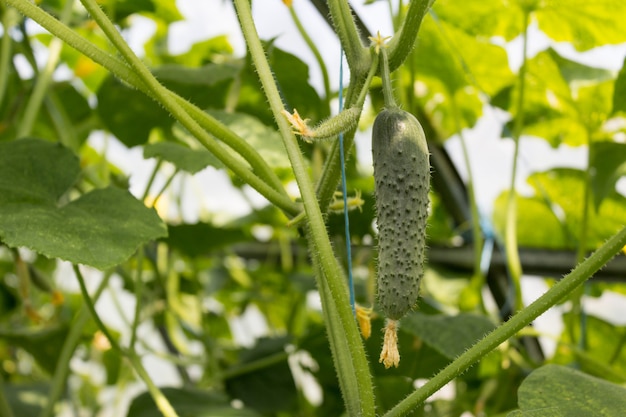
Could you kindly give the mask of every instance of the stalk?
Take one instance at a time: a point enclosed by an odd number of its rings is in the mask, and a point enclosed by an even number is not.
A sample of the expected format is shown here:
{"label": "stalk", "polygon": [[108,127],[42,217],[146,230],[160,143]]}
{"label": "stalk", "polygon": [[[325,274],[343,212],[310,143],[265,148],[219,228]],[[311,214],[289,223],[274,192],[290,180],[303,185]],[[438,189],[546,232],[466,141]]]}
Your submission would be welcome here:
{"label": "stalk", "polygon": [[[247,167],[242,166],[240,160],[233,157],[218,143],[209,135],[201,129],[194,129],[197,140],[231,170],[271,202],[289,214],[296,214],[299,210],[299,205],[293,202],[288,196],[280,180],[254,148],[217,120],[183,98],[170,91],[165,90],[168,95],[204,129],[226,144],[241,155],[250,165],[254,171],[250,171]],[[72,47],[110,71],[116,77],[143,92],[152,98],[157,100],[139,76],[127,65],[119,59],[92,44],[40,8],[25,0],[6,0],[7,4],[11,5]]]}
{"label": "stalk", "polygon": [[626,226],[610,239],[588,258],[535,301],[525,308],[521,310],[504,323],[490,333],[447,366],[425,384],[406,398],[383,416],[392,417],[404,416],[424,402],[447,383],[464,372],[487,354],[521,330],[546,311],[561,301],[602,267],[626,245]]}
{"label": "stalk", "polygon": [[284,108],[264,51],[255,27],[248,0],[234,0],[242,30],[260,80],[280,131],[299,187],[308,221],[307,234],[309,245],[319,267],[316,276],[319,291],[324,302],[324,314],[327,327],[332,339],[334,334],[341,339],[342,343],[339,347],[331,341],[331,345],[340,383],[349,415],[375,416],[375,409],[372,379],[364,349],[349,302],[342,271],[333,253],[320,208],[317,202],[316,195],[296,139],[287,120],[280,114]]}

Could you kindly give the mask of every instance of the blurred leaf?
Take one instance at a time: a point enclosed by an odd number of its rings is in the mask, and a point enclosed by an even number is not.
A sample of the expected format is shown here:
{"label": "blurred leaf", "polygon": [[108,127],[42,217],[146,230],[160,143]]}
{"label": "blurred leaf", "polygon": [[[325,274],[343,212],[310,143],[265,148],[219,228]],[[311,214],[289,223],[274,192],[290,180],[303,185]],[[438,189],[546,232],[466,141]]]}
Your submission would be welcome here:
{"label": "blurred leaf", "polygon": [[6,398],[13,412],[14,416],[18,417],[25,416],[36,416],[40,414],[48,402],[48,396],[50,388],[48,383],[38,382],[40,383],[18,384],[3,384],[2,388]]}
{"label": "blurred leaf", "polygon": [[250,240],[251,236],[246,230],[240,227],[220,227],[207,223],[198,223],[194,224],[168,225],[168,236],[165,240],[171,248],[176,249],[190,257],[205,256],[215,250],[224,247],[230,246],[236,243]]}
{"label": "blurred leaf", "polygon": [[562,0],[555,0],[548,2],[535,2],[539,7],[533,15],[539,27],[544,33],[557,42],[570,42],[579,51],[585,51],[605,44],[617,44],[626,42],[626,32],[623,27],[622,16],[626,15],[626,2],[619,0],[597,0],[593,2]]}
{"label": "blurred leaf", "polygon": [[585,374],[570,368],[554,365],[544,365],[531,373],[520,386],[518,392],[518,402],[520,409],[515,416],[579,416],[588,415],[609,417],[620,415],[626,407],[626,389],[620,386]]}
{"label": "blurred leaf", "polygon": [[226,378],[225,384],[227,390],[233,398],[240,399],[245,405],[262,413],[272,413],[293,411],[297,403],[297,392],[285,351],[286,338],[268,339],[264,338],[258,340],[256,345],[250,349],[242,350],[239,355],[239,363],[228,371],[232,376]]}
{"label": "blurred leaf", "polygon": [[198,67],[213,61],[216,56],[232,55],[234,50],[226,35],[219,35],[215,37],[197,42],[192,45],[187,52],[170,57],[172,61],[188,68],[191,67]]}
{"label": "blurred leaf", "polygon": [[505,41],[510,41],[522,33],[523,29],[522,25],[523,19],[521,9],[513,2],[502,0],[491,0],[478,3],[474,2],[460,2],[453,0],[438,0],[434,3],[433,10],[435,14],[442,20],[461,29],[470,35],[483,37],[488,39],[494,37],[502,37]]}
{"label": "blurred leaf", "polygon": [[420,36],[414,53],[415,63],[418,73],[438,79],[445,85],[449,93],[453,94],[466,86],[470,86],[491,96],[514,81],[514,76],[509,68],[507,55],[505,49],[486,40],[474,37],[444,22],[428,17],[423,23],[420,29]]}
{"label": "blurred leaf", "polygon": [[205,149],[193,149],[181,144],[173,142],[161,142],[157,143],[144,145],[144,159],[155,158],[167,161],[175,165],[179,169],[189,173],[194,174],[201,171],[207,167],[212,166],[218,168],[223,168],[224,166],[216,157]]}
{"label": "blurred leaf", "polygon": [[558,364],[567,365],[575,362],[580,366],[580,370],[589,374],[618,383],[626,383],[626,351],[623,347],[626,330],[626,326],[617,326],[592,315],[587,315],[585,328],[586,346],[583,352],[578,347],[572,345],[571,331],[578,341],[581,337],[580,320],[573,320],[570,313],[563,316],[563,320],[571,324],[569,330],[563,332],[553,361]]}
{"label": "blurred leaf", "polygon": [[60,352],[60,348],[63,344],[69,332],[69,325],[54,325],[44,329],[30,330],[24,329],[16,330],[0,329],[0,338],[10,344],[21,348],[33,356],[38,365],[47,372],[52,375],[56,368]]}
{"label": "blurred leaf", "polygon": [[[567,168],[556,168],[543,172],[533,173],[526,181],[535,189],[535,195],[528,197],[517,196],[517,216],[518,242],[520,246],[535,247],[547,249],[573,249],[577,247],[581,224],[584,187],[584,171]],[[621,228],[626,211],[626,198],[620,194],[614,193],[605,198],[597,211],[592,209],[589,212],[589,223],[586,240],[587,249],[591,250],[596,248]],[[504,228],[507,192],[503,192],[496,200],[494,214],[494,225],[502,236]],[[535,226],[528,227],[529,223]]]}
{"label": "blurred leaf", "polygon": [[622,143],[608,142],[598,142],[593,144],[593,149],[590,160],[590,167],[592,174],[591,184],[593,189],[595,207],[598,208],[605,197],[615,191],[616,182],[623,176],[626,175],[626,144]]}
{"label": "blurred leaf", "polygon": [[[190,388],[161,388],[162,392],[176,411],[179,417],[256,417],[260,415],[248,409],[242,408],[233,408],[228,398],[220,393],[213,391]],[[127,417],[161,417],[162,415],[148,392],[144,392],[133,399],[128,410]]]}
{"label": "blurred leaf", "polygon": [[140,244],[166,235],[167,230],[155,211],[147,208],[127,191],[115,188],[98,189],[69,202],[63,197],[75,181],[80,169],[78,159],[67,148],[36,139],[23,139],[18,141],[0,144],[0,237],[4,243],[12,247],[27,247],[48,257],[54,257],[103,269],[116,265],[128,258]]}
{"label": "blurred leaf", "polygon": [[470,314],[460,314],[455,316],[437,315],[428,315],[414,311],[402,320],[402,328],[418,337],[425,343],[432,347],[449,359],[454,359],[463,353],[470,347],[488,333],[495,329],[495,325],[485,316]]}
{"label": "blurred leaf", "polygon": [[98,113],[106,128],[129,148],[147,142],[151,129],[158,127],[165,129],[169,128],[174,121],[166,110],[140,91],[130,88],[113,77],[109,77],[101,84],[97,94],[98,102]]}
{"label": "blurred leaf", "polygon": [[626,113],[626,99],[624,99],[626,96],[626,58],[623,65],[618,74],[615,84],[613,96],[613,106],[612,113],[614,114],[620,112]]}
{"label": "blurred leaf", "polygon": [[211,63],[195,68],[190,68],[186,62],[179,64],[166,64],[158,67],[153,70],[154,76],[168,88],[190,101],[201,108],[224,108],[226,105],[226,101],[230,86],[237,75],[241,70],[241,65],[234,63],[215,64]]}
{"label": "blurred leaf", "polygon": [[[296,109],[303,117],[311,119],[311,123],[316,123],[329,115],[329,110],[324,105],[316,91],[309,83],[309,67],[297,57],[276,47],[271,42],[265,44],[269,62],[277,82],[280,93],[288,110]],[[239,94],[239,100],[237,104],[237,111],[253,115],[269,126],[275,126],[274,118],[268,105],[257,75],[249,56],[247,56],[244,69],[241,73],[241,84]]]}

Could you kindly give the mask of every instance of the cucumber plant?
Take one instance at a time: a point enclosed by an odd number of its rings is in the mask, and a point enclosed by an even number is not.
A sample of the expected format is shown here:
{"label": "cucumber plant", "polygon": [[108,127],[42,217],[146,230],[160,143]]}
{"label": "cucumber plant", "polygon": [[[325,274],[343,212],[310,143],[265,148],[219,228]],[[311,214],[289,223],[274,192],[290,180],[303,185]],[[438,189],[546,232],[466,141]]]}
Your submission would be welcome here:
{"label": "cucumber plant", "polygon": [[[580,115],[591,115],[583,131],[606,140],[608,120],[625,112],[623,94],[626,76],[590,71],[548,51],[526,59],[517,80],[504,60],[490,60],[489,48],[504,49],[492,43],[484,50],[471,43],[519,36],[518,24],[556,22],[550,34],[561,37],[584,32],[587,15],[595,20],[580,46],[611,40],[625,42],[619,1],[609,13],[588,1],[571,25],[539,2],[487,2],[478,9],[467,2],[441,2],[434,15],[422,23],[434,0],[400,1],[390,43],[379,36],[368,46],[347,0],[310,3],[325,4],[350,69],[344,111],[327,119],[333,97],[324,63],[297,17],[291,1],[283,1],[325,73],[324,99],[313,93],[302,61],[259,39],[249,0],[233,0],[248,52],[245,61],[223,48],[224,42],[198,44],[183,56],[163,54],[164,29],[179,17],[173,1],[80,0],[84,8],[75,7],[72,0],[6,0],[0,3],[2,30],[0,52],[0,296],[0,415],[54,415],[69,402],[80,401],[77,412],[102,407],[91,390],[94,381],[84,381],[79,393],[67,388],[72,359],[77,353],[105,367],[110,388],[141,378],[148,391],[134,399],[127,415],[177,417],[178,413],[222,415],[334,415],[363,416],[440,415],[446,411],[424,402],[446,384],[458,380],[457,398],[449,403],[459,412],[504,414],[518,405],[499,401],[510,393],[513,384],[534,368],[516,343],[505,344],[545,311],[573,293],[626,244],[626,229],[601,235],[607,243],[534,302],[498,326],[482,310],[451,317],[436,307],[414,312],[424,268],[430,172],[425,133],[433,144],[473,126],[484,103],[473,96],[488,96],[514,116],[515,141],[530,127],[529,133],[554,132]],[[379,353],[382,320],[365,307],[351,309],[332,224],[340,167],[338,133],[345,133],[345,150],[352,150],[358,123],[367,124],[365,97],[376,90],[375,74],[382,75],[384,105],[373,125],[374,180],[348,164],[349,184],[364,191],[346,201],[371,237],[375,203],[378,216],[378,308],[387,318],[380,365],[368,359]],[[194,173],[209,165],[230,173],[234,184],[251,186],[271,204],[226,229],[210,223],[166,224],[152,207],[179,172]],[[139,202],[105,157],[85,142],[89,132],[108,131],[128,147],[143,147],[145,158],[158,158]],[[622,143],[595,144],[589,158],[599,175],[586,178],[586,205],[604,195],[610,202],[609,218],[626,204],[608,193],[615,184],[605,181],[603,194],[591,198],[589,185],[608,177],[616,181],[626,152]],[[140,335],[139,326],[149,320],[156,324],[183,387],[160,388],[142,360],[155,349]],[[134,311],[122,311],[129,337],[117,335],[101,318],[95,304],[114,276],[135,299]],[[253,304],[266,319],[273,333],[252,349],[237,348],[226,318],[241,316]],[[241,263],[233,242],[251,243],[259,222],[273,230],[281,260]],[[319,407],[296,390],[290,367],[294,348],[310,353],[319,366],[302,366],[320,382],[324,398]],[[145,62],[134,53],[120,32],[134,12],[158,21],[156,35],[148,44]],[[620,334],[606,364],[578,345],[572,352],[581,365],[623,383],[623,339]],[[70,262],[82,293],[63,297],[37,277],[58,271],[56,259]],[[470,317],[471,324],[482,323],[476,338],[460,343],[456,330],[439,324]],[[65,63],[82,83],[67,83],[52,76],[57,63]],[[49,62],[39,69],[30,42],[49,45]],[[52,34],[32,35],[17,12],[38,23]],[[104,270],[97,291],[88,293],[94,272],[77,264]],[[309,308],[304,292],[317,289],[322,310]],[[509,232],[506,244],[509,261],[514,261],[516,233]],[[354,256],[369,272],[371,247]],[[154,179],[159,177],[173,165],[157,195],[152,195]],[[398,102],[394,100],[389,73],[398,70]],[[593,383],[623,399],[621,386]],[[18,72],[16,62],[32,66],[32,79]],[[39,385],[31,390],[20,382],[47,382],[45,399]],[[462,374],[494,351],[477,373]],[[580,222],[583,232],[594,222],[593,210],[586,210],[590,219]],[[615,88],[613,113],[603,102]],[[515,225],[516,211],[510,208],[506,225]],[[19,399],[41,398],[39,409]],[[500,353],[508,367],[491,366]],[[408,352],[399,363],[398,339]],[[581,232],[580,260],[588,247]],[[358,295],[372,304],[372,289]],[[290,187],[295,180],[300,195],[295,199]],[[573,179],[571,172],[562,172],[554,178]],[[415,379],[431,378],[415,390]],[[519,404],[532,415],[535,404]],[[30,354],[38,366],[21,361]],[[433,214],[437,214],[437,196],[433,193]],[[411,114],[420,114],[424,130]],[[570,237],[568,226],[556,229]],[[433,220],[430,239],[438,232]],[[60,40],[76,50],[60,48]],[[543,196],[554,197],[549,186]],[[595,90],[588,85],[603,80]]]}
{"label": "cucumber plant", "polygon": [[374,122],[372,134],[372,147],[374,170],[378,235],[378,299],[380,308],[388,318],[380,360],[387,368],[399,365],[399,355],[397,345],[397,323],[417,302],[420,282],[424,272],[424,261],[429,200],[430,178],[429,152],[424,132],[418,120],[411,114],[399,108],[393,96],[385,41],[379,36],[373,39],[376,51],[380,54],[381,74],[385,107],[377,116]]}

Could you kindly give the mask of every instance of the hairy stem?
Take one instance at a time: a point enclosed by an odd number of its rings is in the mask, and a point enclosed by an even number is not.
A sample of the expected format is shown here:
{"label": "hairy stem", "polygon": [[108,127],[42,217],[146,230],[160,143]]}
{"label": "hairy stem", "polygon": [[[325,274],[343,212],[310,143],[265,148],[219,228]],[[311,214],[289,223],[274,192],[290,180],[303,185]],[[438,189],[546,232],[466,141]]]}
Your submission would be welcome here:
{"label": "hairy stem", "polygon": [[434,2],[434,0],[412,0],[409,4],[408,10],[405,18],[398,32],[394,36],[389,43],[389,62],[390,70],[393,71],[399,67],[406,59],[409,55],[415,44],[422,21],[428,11]]}
{"label": "hairy stem", "polygon": [[364,349],[349,302],[343,274],[332,249],[322,215],[308,171],[296,139],[287,120],[282,115],[283,105],[263,48],[255,27],[248,0],[234,0],[239,20],[251,56],[267,98],[282,136],[301,194],[308,221],[307,234],[311,251],[318,260],[319,270],[316,275],[318,287],[323,299],[327,300],[324,313],[328,330],[332,334],[340,334],[344,344],[340,346],[331,344],[340,383],[349,415],[375,416],[375,409],[372,380]]}
{"label": "hairy stem", "polygon": [[363,45],[349,5],[347,0],[336,0],[327,2],[333,23],[346,57],[351,73],[363,75],[368,69],[370,57],[365,46]]}
{"label": "hairy stem", "polygon": [[383,416],[388,417],[403,416],[420,405],[447,383],[464,372],[487,354],[521,330],[546,311],[561,301],[607,263],[611,258],[617,254],[626,243],[626,226],[610,239],[587,259],[535,301],[517,313],[452,362],[425,384],[402,401]]}
{"label": "hairy stem", "polygon": [[[36,118],[39,112],[49,86],[52,80],[52,76],[59,61],[62,45],[62,41],[55,37],[50,43],[48,50],[48,59],[42,71],[38,73],[34,88],[30,95],[21,120],[18,125],[16,135],[18,138],[27,136],[31,133]],[[67,23],[70,18],[74,0],[66,0],[66,1],[61,13],[61,23]]]}
{"label": "hairy stem", "polygon": [[[239,159],[235,158],[209,135],[200,129],[201,134],[196,136],[199,142],[237,175],[271,202],[290,214],[296,214],[300,210],[299,205],[293,202],[288,196],[280,180],[254,148],[221,123],[183,98],[168,90],[164,91],[204,129],[236,151],[250,164],[254,172],[242,165]],[[127,65],[123,61],[100,49],[83,38],[74,31],[38,7],[26,0],[5,0],[8,4],[13,6],[23,14],[29,17],[69,45],[108,70],[118,78],[148,95],[153,99],[157,99],[139,76]]]}

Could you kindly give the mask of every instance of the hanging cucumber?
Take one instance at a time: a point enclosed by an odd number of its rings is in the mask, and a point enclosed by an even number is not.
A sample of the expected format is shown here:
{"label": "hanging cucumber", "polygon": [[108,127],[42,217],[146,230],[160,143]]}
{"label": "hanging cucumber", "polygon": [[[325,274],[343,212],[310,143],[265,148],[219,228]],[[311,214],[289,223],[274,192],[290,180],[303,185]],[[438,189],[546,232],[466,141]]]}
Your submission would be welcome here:
{"label": "hanging cucumber", "polygon": [[417,303],[420,281],[423,275],[426,230],[428,213],[430,177],[429,153],[425,136],[421,125],[413,115],[398,108],[393,97],[386,53],[383,45],[377,45],[380,57],[385,107],[377,116],[373,125],[372,142],[378,230],[378,302],[387,319],[384,342],[380,360],[387,368],[398,365],[400,359],[397,347],[397,322]]}

